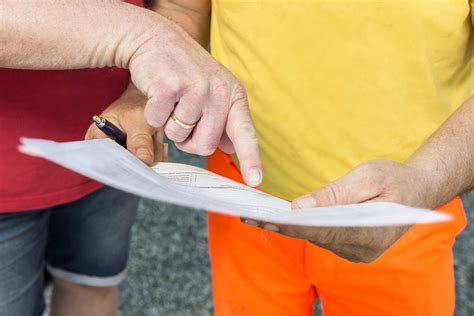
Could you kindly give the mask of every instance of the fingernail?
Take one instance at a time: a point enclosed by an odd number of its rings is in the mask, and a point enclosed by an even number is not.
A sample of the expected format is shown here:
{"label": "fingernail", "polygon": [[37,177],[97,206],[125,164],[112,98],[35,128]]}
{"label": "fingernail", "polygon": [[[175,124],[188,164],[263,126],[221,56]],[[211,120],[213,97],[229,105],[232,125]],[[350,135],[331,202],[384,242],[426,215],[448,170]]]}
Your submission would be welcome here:
{"label": "fingernail", "polygon": [[254,226],[258,227],[259,225],[259,223],[257,221],[249,219],[245,219],[243,220],[244,224],[252,226]]}
{"label": "fingernail", "polygon": [[303,209],[306,208],[313,208],[317,206],[316,203],[316,202],[313,197],[309,194],[302,196],[294,200],[292,204],[297,208]]}
{"label": "fingernail", "polygon": [[275,226],[277,225],[271,224],[266,224],[261,227],[265,230],[273,232],[279,232],[279,227]]}
{"label": "fingernail", "polygon": [[249,185],[254,186],[256,186],[260,184],[262,180],[262,173],[260,169],[256,168],[252,168],[249,172]]}

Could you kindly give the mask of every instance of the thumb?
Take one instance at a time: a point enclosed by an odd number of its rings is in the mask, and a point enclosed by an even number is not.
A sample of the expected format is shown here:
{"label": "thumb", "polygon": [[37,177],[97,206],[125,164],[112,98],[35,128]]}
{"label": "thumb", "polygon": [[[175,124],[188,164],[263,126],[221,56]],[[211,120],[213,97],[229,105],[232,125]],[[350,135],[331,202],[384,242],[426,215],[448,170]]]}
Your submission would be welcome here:
{"label": "thumb", "polygon": [[228,116],[226,128],[226,132],[235,149],[238,158],[240,163],[241,171],[246,183],[252,186],[256,186],[260,184],[263,178],[262,168],[261,163],[256,132],[251,119],[245,94],[239,98],[233,103]]}
{"label": "thumb", "polygon": [[127,135],[127,149],[139,159],[150,166],[154,161],[154,143],[153,136],[155,132],[154,128],[145,123],[146,122],[142,119],[134,122],[128,122],[128,124],[123,124],[124,130]]}
{"label": "thumb", "polygon": [[148,165],[152,164],[154,160],[154,155],[153,138],[151,134],[141,131],[135,130],[131,132],[129,131],[127,135],[127,149],[139,159]]}
{"label": "thumb", "polygon": [[361,169],[357,168],[344,176],[321,188],[310,193],[297,198],[292,201],[292,208],[295,209],[309,208],[360,203],[374,198],[381,194],[382,192],[381,186],[372,177],[368,175]]}
{"label": "thumb", "polygon": [[126,143],[127,149],[139,159],[150,166],[154,161],[154,145],[153,136],[155,132],[155,129],[146,123],[143,114],[142,108],[138,107],[132,107],[132,110],[124,111],[124,113],[115,114],[108,112],[104,112],[102,116],[120,128],[127,135],[127,139]]}

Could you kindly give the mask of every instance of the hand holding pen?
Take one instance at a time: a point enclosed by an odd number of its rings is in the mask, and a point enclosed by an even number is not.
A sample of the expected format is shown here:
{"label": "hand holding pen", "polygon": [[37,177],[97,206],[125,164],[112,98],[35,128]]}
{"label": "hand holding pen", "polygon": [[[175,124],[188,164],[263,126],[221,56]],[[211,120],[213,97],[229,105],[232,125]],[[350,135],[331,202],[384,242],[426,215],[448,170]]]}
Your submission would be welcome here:
{"label": "hand holding pen", "polygon": [[[94,115],[92,119],[98,129],[104,134],[111,139],[117,142],[118,144],[127,149],[127,135],[120,129],[115,125],[106,119],[100,116]],[[158,129],[153,136],[153,143],[154,148],[153,159],[152,163],[164,161],[168,161],[168,144],[163,142],[164,134],[162,129]],[[148,164],[150,164],[149,154],[141,155],[138,154],[145,152],[142,150],[137,150],[136,156],[141,160]]]}
{"label": "hand holding pen", "polygon": [[140,92],[131,84],[120,98],[113,103],[99,116],[94,116],[93,121],[86,134],[85,139],[95,139],[109,137],[128,150],[138,158],[149,165],[161,161],[167,161],[167,144],[162,143],[164,134],[162,128],[158,129],[151,126],[145,121],[143,112],[146,100]]}

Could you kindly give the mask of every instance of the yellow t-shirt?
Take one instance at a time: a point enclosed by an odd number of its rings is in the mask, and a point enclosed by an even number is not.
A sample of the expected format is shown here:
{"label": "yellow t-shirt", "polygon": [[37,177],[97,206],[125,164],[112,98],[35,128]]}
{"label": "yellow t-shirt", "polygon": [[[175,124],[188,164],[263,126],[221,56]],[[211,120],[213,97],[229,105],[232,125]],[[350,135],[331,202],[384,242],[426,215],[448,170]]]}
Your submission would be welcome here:
{"label": "yellow t-shirt", "polygon": [[472,94],[473,76],[471,69],[470,6],[468,0],[286,0],[257,0],[253,1],[213,0],[211,38],[212,53],[242,81],[248,91],[251,111],[257,129],[264,169],[263,189],[283,198],[290,199],[313,190],[343,175],[362,162],[373,159],[388,159],[403,162],[442,124],[444,120]]}

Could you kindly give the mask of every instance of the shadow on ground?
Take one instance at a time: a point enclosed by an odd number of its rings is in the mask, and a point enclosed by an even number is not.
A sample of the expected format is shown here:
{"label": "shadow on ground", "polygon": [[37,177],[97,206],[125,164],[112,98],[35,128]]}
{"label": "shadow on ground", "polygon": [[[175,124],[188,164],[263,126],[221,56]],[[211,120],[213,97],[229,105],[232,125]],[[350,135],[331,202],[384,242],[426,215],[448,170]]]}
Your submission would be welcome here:
{"label": "shadow on ground", "polygon": [[[206,218],[205,213],[144,200],[141,204],[138,221],[134,228],[133,243],[128,275],[121,287],[121,315],[125,316],[212,315],[211,291],[207,242]],[[470,316],[474,314],[474,230],[471,225],[463,232],[455,246],[455,267],[457,282],[457,316]],[[180,153],[173,148],[170,152],[170,160],[204,167],[204,159]],[[464,198],[467,213],[470,214],[470,224],[474,219],[474,193]]]}

